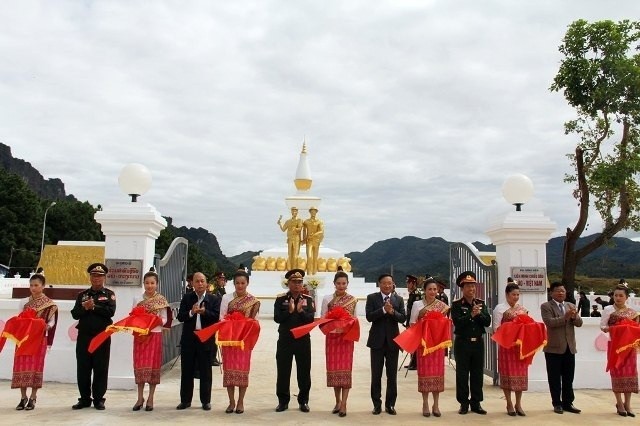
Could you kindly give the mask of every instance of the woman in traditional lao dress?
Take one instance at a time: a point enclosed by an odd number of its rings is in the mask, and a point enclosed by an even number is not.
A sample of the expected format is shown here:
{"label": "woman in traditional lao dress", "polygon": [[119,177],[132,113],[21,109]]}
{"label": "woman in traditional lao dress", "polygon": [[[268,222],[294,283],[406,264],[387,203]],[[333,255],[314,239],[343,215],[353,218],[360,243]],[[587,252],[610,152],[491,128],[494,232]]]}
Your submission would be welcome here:
{"label": "woman in traditional lao dress", "polygon": [[162,328],[167,322],[167,309],[169,305],[165,297],[157,292],[158,276],[153,270],[144,274],[144,292],[141,296],[134,298],[134,307],[143,307],[147,313],[158,315],[162,321],[161,325],[156,326],[147,336],[134,335],[133,356],[135,381],[138,391],[138,398],[136,403],[133,407],[133,411],[139,411],[144,403],[144,391],[145,383],[149,383],[149,391],[145,411],[153,411],[154,396],[156,385],[160,383],[160,372],[162,364]]}
{"label": "woman in traditional lao dress", "polygon": [[[34,355],[14,355],[14,361],[11,388],[20,388],[22,398],[15,410],[34,410],[38,389],[42,387],[44,363],[47,350],[53,343],[57,318],[57,307],[54,302],[43,293],[46,281],[44,275],[34,274],[29,280],[31,296],[20,301],[20,312],[30,309],[35,310],[37,318],[41,318],[46,322],[45,333],[37,338],[41,340],[40,351]],[[27,387],[32,387],[31,396],[27,398]]]}
{"label": "woman in traditional lao dress", "polygon": [[[344,339],[344,330],[336,329],[326,334],[326,355],[327,387],[334,387],[335,405],[332,413],[337,414],[341,417],[345,417],[347,413],[347,400],[352,384],[352,371],[354,344],[353,340]],[[339,270],[334,277],[335,292],[324,297],[322,303],[321,316],[325,317],[333,308],[340,307],[353,317],[356,317],[356,307],[357,299],[346,292],[348,285],[348,274]]]}
{"label": "woman in traditional lao dress", "polygon": [[[638,332],[634,330],[635,337],[626,337],[626,341],[618,340],[617,333],[614,337],[613,327],[624,327],[637,328],[636,324],[639,320],[639,313],[625,305],[629,295],[629,288],[624,285],[618,285],[614,290],[613,296],[614,304],[605,307],[603,311],[600,324],[602,331],[610,333],[612,339],[609,343],[608,354],[608,368],[611,377],[612,389],[616,398],[616,407],[619,415],[623,416],[636,417],[631,410],[631,393],[638,393],[639,389],[637,362]],[[611,362],[617,349],[621,349],[621,345],[628,348],[622,352],[617,356],[622,357],[622,363]],[[622,398],[624,393],[624,403]]]}
{"label": "woman in traditional lao dress", "polygon": [[[439,409],[439,394],[444,391],[444,346],[436,350],[424,355],[424,348],[421,344],[417,351],[418,391],[422,394],[423,402],[422,412],[424,417],[429,417],[432,411],[435,417],[440,417],[441,413]],[[435,297],[438,295],[438,286],[436,280],[429,278],[423,284],[423,299],[414,302],[410,316],[410,326],[413,326],[425,317],[429,312],[437,312],[443,315],[447,314],[449,310],[449,306]],[[430,413],[429,408],[429,393],[433,394],[433,405]],[[451,345],[450,338],[447,346]]]}
{"label": "woman in traditional lao dress", "polygon": [[[226,346],[223,341],[217,344],[222,347],[223,367],[223,386],[227,388],[229,404],[225,412],[241,414],[244,412],[244,399],[249,382],[250,363],[252,351],[240,346]],[[220,320],[224,320],[226,315],[238,312],[247,318],[255,319],[259,311],[260,301],[246,291],[249,284],[249,275],[244,271],[239,270],[234,275],[233,280],[235,288],[235,292],[223,295],[220,308]],[[238,399],[236,404],[235,397],[235,387],[238,387]]]}
{"label": "woman in traditional lao dress", "polygon": [[[498,346],[498,368],[500,379],[500,384],[507,402],[507,414],[510,416],[524,416],[526,415],[522,408],[521,403],[522,392],[528,390],[528,365],[526,361],[520,359],[520,347],[516,345],[509,348]],[[515,283],[508,283],[505,289],[505,294],[506,302],[501,304],[497,305],[493,312],[493,327],[495,332],[503,323],[512,321],[519,315],[525,315],[529,312],[523,307],[518,304],[519,298],[519,286]],[[511,392],[515,392],[515,408],[512,401]]]}

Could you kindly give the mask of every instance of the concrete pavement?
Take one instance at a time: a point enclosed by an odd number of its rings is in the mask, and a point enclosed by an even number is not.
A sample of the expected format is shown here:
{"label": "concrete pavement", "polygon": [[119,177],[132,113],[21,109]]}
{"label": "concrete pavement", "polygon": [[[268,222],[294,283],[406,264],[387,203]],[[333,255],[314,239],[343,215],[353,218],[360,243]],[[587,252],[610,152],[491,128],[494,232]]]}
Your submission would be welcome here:
{"label": "concrete pavement", "polygon": [[[489,412],[485,417],[472,413],[464,416],[457,414],[458,405],[455,399],[455,372],[453,364],[446,367],[446,388],[440,399],[441,418],[425,418],[421,416],[422,397],[417,391],[417,376],[415,371],[407,373],[403,367],[398,377],[397,417],[383,413],[377,417],[371,414],[372,406],[369,395],[370,372],[369,365],[369,351],[365,344],[370,325],[361,317],[361,340],[356,345],[353,373],[354,386],[349,396],[348,414],[344,419],[330,413],[334,403],[333,390],[326,387],[324,345],[324,335],[317,329],[312,332],[312,388],[310,394],[310,413],[299,412],[294,396],[288,412],[278,413],[274,411],[277,401],[275,394],[275,345],[277,338],[277,327],[270,316],[260,317],[262,329],[260,339],[253,353],[250,383],[245,402],[245,412],[241,414],[224,414],[228,402],[226,391],[221,385],[222,379],[221,370],[214,369],[212,400],[212,409],[209,413],[202,410],[198,400],[197,381],[192,408],[182,411],[174,410],[179,401],[180,362],[164,373],[156,391],[154,412],[131,411],[136,399],[136,391],[107,391],[106,411],[98,411],[92,408],[72,412],[71,407],[77,400],[77,387],[73,384],[48,383],[39,391],[36,409],[30,412],[13,410],[19,401],[19,391],[10,389],[10,381],[0,381],[0,402],[2,424],[63,424],[86,425],[138,425],[151,423],[178,424],[213,422],[220,424],[344,424],[373,422],[400,425],[439,423],[498,425],[508,423],[522,425],[564,425],[588,422],[595,425],[616,424],[637,424],[637,419],[619,417],[615,413],[615,397],[610,391],[594,390],[577,390],[575,405],[584,411],[579,415],[567,413],[560,415],[553,413],[548,392],[526,393],[523,397],[523,407],[528,417],[507,417],[502,390],[486,382],[484,387],[485,399],[482,406]],[[640,399],[634,394],[631,401],[640,414]],[[292,375],[292,394],[297,392],[294,368]],[[8,343],[5,350],[13,350]],[[590,374],[579,370],[576,374]],[[54,364],[44,368],[55,368]]]}

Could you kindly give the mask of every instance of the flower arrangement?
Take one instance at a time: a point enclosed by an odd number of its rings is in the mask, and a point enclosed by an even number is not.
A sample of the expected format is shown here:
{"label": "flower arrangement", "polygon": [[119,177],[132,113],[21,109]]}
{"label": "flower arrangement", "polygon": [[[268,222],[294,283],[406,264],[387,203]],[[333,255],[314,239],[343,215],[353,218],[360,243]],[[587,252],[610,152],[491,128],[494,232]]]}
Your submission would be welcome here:
{"label": "flower arrangement", "polygon": [[313,279],[309,279],[306,284],[309,287],[314,290],[319,286],[320,282],[319,280]]}

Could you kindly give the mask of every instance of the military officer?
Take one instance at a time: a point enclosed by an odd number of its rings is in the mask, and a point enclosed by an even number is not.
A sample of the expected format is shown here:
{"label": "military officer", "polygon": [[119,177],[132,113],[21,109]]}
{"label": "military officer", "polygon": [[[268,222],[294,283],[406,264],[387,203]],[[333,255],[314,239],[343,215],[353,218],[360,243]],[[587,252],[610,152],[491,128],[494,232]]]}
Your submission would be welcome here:
{"label": "military officer", "polygon": [[470,271],[465,271],[457,277],[456,284],[462,288],[462,297],[451,304],[451,318],[454,324],[455,339],[453,348],[456,362],[456,397],[460,405],[459,414],[468,414],[469,408],[474,412],[483,415],[487,413],[480,404],[483,399],[484,340],[485,328],[491,324],[491,317],[485,302],[475,298],[476,290],[476,274]]}
{"label": "military officer", "polygon": [[315,311],[314,299],[303,293],[303,279],[305,272],[300,269],[292,269],[285,274],[288,284],[289,292],[277,296],[275,301],[274,310],[274,321],[279,324],[278,331],[279,335],[277,343],[276,357],[277,367],[277,376],[276,391],[278,399],[278,404],[275,411],[280,412],[287,410],[290,399],[290,380],[293,356],[295,356],[297,371],[297,380],[299,389],[298,396],[299,409],[303,412],[309,412],[308,400],[311,383],[310,369],[311,365],[311,343],[309,334],[295,339],[290,330],[296,327],[313,322]]}
{"label": "military officer", "polygon": [[110,354],[110,337],[96,351],[90,354],[88,348],[92,338],[104,330],[108,326],[113,323],[112,319],[116,309],[116,298],[114,292],[104,287],[108,270],[103,263],[92,263],[87,270],[90,276],[91,288],[83,291],[78,295],[71,313],[72,317],[77,321],[78,335],[76,345],[77,371],[77,382],[80,395],[78,402],[71,407],[75,410],[89,407],[93,403],[96,409],[105,410],[104,398],[107,388],[108,371]]}

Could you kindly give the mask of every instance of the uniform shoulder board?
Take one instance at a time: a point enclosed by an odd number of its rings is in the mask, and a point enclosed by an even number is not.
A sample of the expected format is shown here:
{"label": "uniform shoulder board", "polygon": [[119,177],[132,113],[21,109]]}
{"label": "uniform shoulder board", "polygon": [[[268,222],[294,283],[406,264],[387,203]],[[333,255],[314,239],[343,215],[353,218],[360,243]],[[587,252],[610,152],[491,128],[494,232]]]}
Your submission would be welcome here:
{"label": "uniform shoulder board", "polygon": [[276,296],[278,298],[286,296],[287,293],[285,292],[286,293],[281,293]]}

